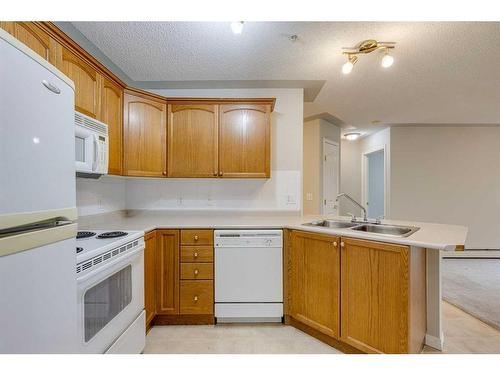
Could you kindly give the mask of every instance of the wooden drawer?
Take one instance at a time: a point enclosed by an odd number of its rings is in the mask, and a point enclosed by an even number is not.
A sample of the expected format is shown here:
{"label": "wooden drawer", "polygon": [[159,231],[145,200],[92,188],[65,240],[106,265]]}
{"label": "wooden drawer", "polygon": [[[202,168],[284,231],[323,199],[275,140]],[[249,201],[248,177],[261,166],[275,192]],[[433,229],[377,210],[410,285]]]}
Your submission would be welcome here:
{"label": "wooden drawer", "polygon": [[182,263],[181,266],[180,278],[184,280],[213,280],[213,263]]}
{"label": "wooden drawer", "polygon": [[209,246],[181,246],[180,262],[200,262],[204,263],[213,262],[214,252],[213,247]]}
{"label": "wooden drawer", "polygon": [[194,281],[180,281],[180,314],[214,314],[214,302],[213,281],[201,281],[198,280]]}
{"label": "wooden drawer", "polygon": [[207,229],[195,229],[191,230],[181,230],[181,245],[213,245],[213,230]]}

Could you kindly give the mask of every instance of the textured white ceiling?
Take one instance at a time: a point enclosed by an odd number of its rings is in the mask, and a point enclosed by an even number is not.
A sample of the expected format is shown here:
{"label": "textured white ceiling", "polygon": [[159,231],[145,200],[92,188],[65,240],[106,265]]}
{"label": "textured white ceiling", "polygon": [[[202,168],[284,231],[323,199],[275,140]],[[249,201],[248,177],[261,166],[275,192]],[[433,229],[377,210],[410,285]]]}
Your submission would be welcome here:
{"label": "textured white ceiling", "polygon": [[[313,103],[305,103],[305,117],[327,112],[346,123],[363,129],[369,129],[374,119],[383,124],[410,123],[500,123],[500,23],[385,23],[363,22],[246,22],[242,35],[233,35],[227,22],[73,22],[74,26],[79,30],[134,81],[271,80],[326,80],[325,84]],[[394,51],[395,63],[390,69],[380,68],[381,53],[361,56],[351,75],[342,75],[340,69],[345,60],[341,53],[341,47],[350,47],[367,38],[398,43]],[[287,37],[292,34],[298,34],[298,40],[292,43]]]}

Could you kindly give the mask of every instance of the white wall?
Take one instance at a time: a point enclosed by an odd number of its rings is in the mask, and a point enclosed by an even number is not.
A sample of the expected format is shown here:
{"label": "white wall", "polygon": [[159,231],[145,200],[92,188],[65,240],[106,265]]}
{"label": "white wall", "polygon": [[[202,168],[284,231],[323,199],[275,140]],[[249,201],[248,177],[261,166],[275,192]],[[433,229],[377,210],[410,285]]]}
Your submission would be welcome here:
{"label": "white wall", "polygon": [[81,215],[105,212],[115,207],[131,209],[177,209],[181,208],[200,209],[257,210],[301,211],[302,159],[303,89],[227,89],[205,90],[151,90],[157,93],[170,97],[276,97],[276,103],[272,118],[271,151],[271,178],[255,180],[203,179],[159,179],[117,178],[109,177],[105,180],[119,180],[114,184],[124,191],[123,203],[118,203],[119,198],[111,196],[109,189],[109,182],[103,182],[79,179],[77,186],[79,211]]}
{"label": "white wall", "polygon": [[391,188],[391,216],[396,219],[404,219],[466,225],[469,229],[466,248],[500,249],[499,213],[500,209],[500,127],[447,127],[413,126],[411,127],[392,127],[391,132],[391,163],[392,167]]}

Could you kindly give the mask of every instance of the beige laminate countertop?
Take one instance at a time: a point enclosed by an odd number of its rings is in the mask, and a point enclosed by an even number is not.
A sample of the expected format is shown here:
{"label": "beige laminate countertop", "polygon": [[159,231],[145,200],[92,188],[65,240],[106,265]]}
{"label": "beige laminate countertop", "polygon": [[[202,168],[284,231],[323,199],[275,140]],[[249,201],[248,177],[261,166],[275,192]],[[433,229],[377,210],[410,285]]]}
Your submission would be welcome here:
{"label": "beige laminate countertop", "polygon": [[407,237],[396,237],[355,231],[348,229],[329,228],[305,226],[301,224],[320,219],[349,220],[349,218],[324,215],[310,216],[302,216],[295,213],[275,212],[198,211],[184,210],[180,211],[166,210],[129,210],[97,215],[79,217],[78,224],[80,230],[98,229],[103,230],[121,230],[128,231],[137,230],[146,232],[161,228],[174,228],[178,229],[191,228],[231,229],[282,228],[294,229],[333,235],[372,240],[390,243],[449,251],[455,250],[456,245],[464,245],[467,233],[467,227],[454,225],[390,220],[382,220],[384,224],[407,225],[421,227],[418,231]]}

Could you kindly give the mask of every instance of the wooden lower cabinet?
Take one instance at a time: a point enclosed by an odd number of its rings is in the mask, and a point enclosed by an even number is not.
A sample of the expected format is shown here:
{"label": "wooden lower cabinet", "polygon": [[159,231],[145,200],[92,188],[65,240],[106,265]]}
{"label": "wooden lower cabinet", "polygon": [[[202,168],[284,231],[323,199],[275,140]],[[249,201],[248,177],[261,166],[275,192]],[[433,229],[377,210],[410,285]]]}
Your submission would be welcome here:
{"label": "wooden lower cabinet", "polygon": [[150,231],[145,236],[144,265],[144,294],[145,300],[146,322],[146,330],[150,327],[152,321],[156,314],[156,272],[155,268],[156,264],[157,240],[156,231]]}
{"label": "wooden lower cabinet", "polygon": [[191,241],[192,236],[199,236],[205,242],[214,235],[212,230],[193,230],[159,229],[146,234],[145,239],[146,246],[144,259],[145,265],[145,291],[146,327],[157,324],[214,324],[214,318],[213,247],[205,245],[201,246],[181,245],[181,238]]}
{"label": "wooden lower cabinet", "polygon": [[425,253],[424,249],[356,239],[342,238],[341,247],[341,340],[367,353],[417,353],[421,351],[426,330],[425,275]]}
{"label": "wooden lower cabinet", "polygon": [[179,313],[179,230],[157,230],[157,242],[156,265],[156,313],[163,315],[175,315]]}
{"label": "wooden lower cabinet", "polygon": [[285,322],[294,326],[345,352],[376,353],[419,353],[423,346],[426,330],[426,260],[425,249],[357,239],[343,238],[308,232],[288,230],[285,233]]}
{"label": "wooden lower cabinet", "polygon": [[328,336],[335,338],[340,337],[340,261],[339,238],[335,237],[299,231],[291,231],[291,244],[289,256],[289,280],[287,284],[289,296],[288,305],[289,313],[294,319],[315,329]]}

